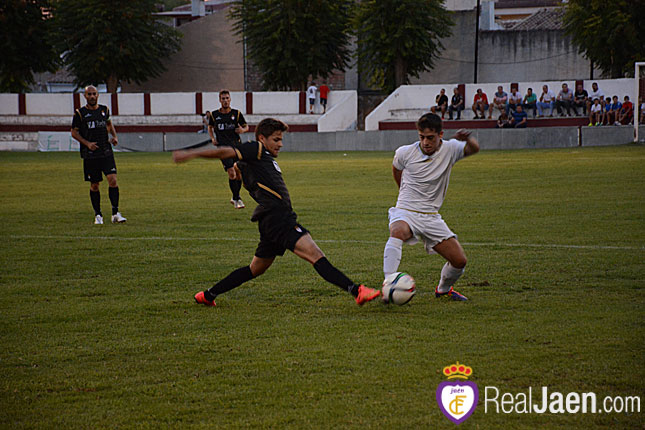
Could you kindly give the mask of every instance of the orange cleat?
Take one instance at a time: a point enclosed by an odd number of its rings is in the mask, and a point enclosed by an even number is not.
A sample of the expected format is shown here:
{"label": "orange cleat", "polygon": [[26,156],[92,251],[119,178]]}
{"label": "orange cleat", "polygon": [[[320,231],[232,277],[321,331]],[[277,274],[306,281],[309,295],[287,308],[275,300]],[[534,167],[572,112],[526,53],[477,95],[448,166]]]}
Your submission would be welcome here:
{"label": "orange cleat", "polygon": [[358,289],[358,294],[355,300],[358,305],[361,306],[369,301],[373,300],[381,295],[381,291],[369,288],[361,284]]}
{"label": "orange cleat", "polygon": [[216,303],[213,301],[209,301],[205,298],[204,293],[203,291],[199,291],[194,297],[195,301],[199,304],[203,304],[207,306],[216,306]]}

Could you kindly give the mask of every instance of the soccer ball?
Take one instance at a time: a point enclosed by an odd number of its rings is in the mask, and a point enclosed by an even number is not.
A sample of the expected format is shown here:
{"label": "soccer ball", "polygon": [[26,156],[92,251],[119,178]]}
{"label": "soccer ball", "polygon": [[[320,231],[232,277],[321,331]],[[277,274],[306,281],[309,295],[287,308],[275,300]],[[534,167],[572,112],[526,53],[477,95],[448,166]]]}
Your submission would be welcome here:
{"label": "soccer ball", "polygon": [[396,272],[387,276],[383,282],[382,289],[382,301],[387,304],[393,303],[399,305],[403,305],[409,302],[413,298],[416,293],[415,281],[409,274],[402,272]]}

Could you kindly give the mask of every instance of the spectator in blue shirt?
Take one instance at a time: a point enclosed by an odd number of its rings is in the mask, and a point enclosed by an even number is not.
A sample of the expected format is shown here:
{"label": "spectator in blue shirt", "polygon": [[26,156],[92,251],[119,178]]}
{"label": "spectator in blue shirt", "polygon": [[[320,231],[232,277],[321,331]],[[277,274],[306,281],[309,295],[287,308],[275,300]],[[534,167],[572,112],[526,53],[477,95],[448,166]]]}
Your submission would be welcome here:
{"label": "spectator in blue shirt", "polygon": [[620,111],[622,107],[622,103],[621,103],[616,95],[615,96],[614,94],[612,103],[611,103],[607,118],[607,125],[611,125],[617,122]]}
{"label": "spectator in blue shirt", "polygon": [[513,111],[509,124],[514,128],[526,128],[528,116],[526,112],[523,111],[521,104],[516,106],[514,113]]}

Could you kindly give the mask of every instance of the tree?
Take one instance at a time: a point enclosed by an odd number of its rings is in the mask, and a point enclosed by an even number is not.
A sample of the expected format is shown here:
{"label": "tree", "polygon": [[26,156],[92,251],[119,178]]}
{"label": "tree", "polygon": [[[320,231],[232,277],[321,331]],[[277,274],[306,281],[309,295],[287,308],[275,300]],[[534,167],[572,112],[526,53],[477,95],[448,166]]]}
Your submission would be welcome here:
{"label": "tree", "polygon": [[231,8],[230,16],[235,22],[236,33],[244,37],[247,48],[247,55],[262,72],[264,89],[277,90],[305,90],[309,75],[326,77],[335,70],[345,70],[350,58],[348,45],[350,35],[349,16],[352,0],[238,0]]}
{"label": "tree", "polygon": [[140,83],[152,77],[157,77],[166,69],[162,61],[179,50],[181,34],[173,28],[162,23],[154,16],[156,0],[112,0],[108,2],[101,0],[56,0],[55,19],[59,33],[58,44],[63,52],[64,62],[75,75],[77,85],[82,86],[93,84],[106,83],[109,92],[115,93],[121,81]]}
{"label": "tree", "polygon": [[353,22],[357,38],[357,53],[359,70],[367,75],[369,84],[380,88],[388,94],[401,85],[408,83],[410,76],[418,77],[420,72],[431,70],[434,66],[434,61],[443,47],[440,39],[451,35],[450,27],[454,25],[450,13],[443,6],[443,0],[364,0],[357,4]]}
{"label": "tree", "polygon": [[582,54],[603,71],[604,75],[613,78],[619,78],[633,74],[635,61],[645,61],[645,2],[640,1],[620,0],[609,2],[602,0],[570,0],[565,7],[564,23],[566,33],[572,36],[574,43]]}
{"label": "tree", "polygon": [[56,70],[60,59],[51,43],[51,22],[44,13],[49,7],[49,0],[3,0],[0,4],[0,92],[24,92],[29,91],[29,85],[34,83],[33,72],[37,73]]}

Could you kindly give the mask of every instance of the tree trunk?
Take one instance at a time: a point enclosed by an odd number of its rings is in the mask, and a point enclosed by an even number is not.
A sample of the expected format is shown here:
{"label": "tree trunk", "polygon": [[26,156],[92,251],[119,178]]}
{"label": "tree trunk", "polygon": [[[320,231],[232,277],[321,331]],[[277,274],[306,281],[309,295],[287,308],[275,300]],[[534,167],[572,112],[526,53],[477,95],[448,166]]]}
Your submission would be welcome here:
{"label": "tree trunk", "polygon": [[118,85],[118,80],[116,76],[113,75],[107,78],[106,82],[107,92],[110,93],[117,93]]}
{"label": "tree trunk", "polygon": [[401,57],[397,57],[395,63],[395,74],[394,79],[395,89],[407,82],[407,73],[405,60]]}

